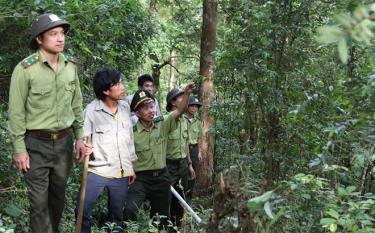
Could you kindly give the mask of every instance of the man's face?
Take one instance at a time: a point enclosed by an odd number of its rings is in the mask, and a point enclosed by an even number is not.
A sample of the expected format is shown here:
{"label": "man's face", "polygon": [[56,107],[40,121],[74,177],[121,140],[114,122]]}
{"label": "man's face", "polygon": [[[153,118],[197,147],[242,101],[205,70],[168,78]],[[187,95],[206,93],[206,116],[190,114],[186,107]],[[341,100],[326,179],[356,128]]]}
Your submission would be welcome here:
{"label": "man's face", "polygon": [[39,48],[46,51],[50,53],[56,54],[60,52],[63,52],[64,48],[65,36],[64,28],[62,27],[55,27],[45,32],[41,35],[36,38],[37,43],[39,44]]}
{"label": "man's face", "polygon": [[198,109],[197,105],[189,105],[187,110],[189,114],[194,115],[197,113]]}
{"label": "man's face", "polygon": [[149,92],[151,94],[153,94],[153,91],[154,87],[153,82],[149,81],[145,81],[147,82],[144,82],[141,88],[141,90],[145,90]]}
{"label": "man's face", "polygon": [[115,84],[112,86],[111,86],[109,90],[103,92],[107,97],[108,98],[115,101],[123,99],[125,95],[125,88],[121,81],[121,80]]}
{"label": "man's face", "polygon": [[150,122],[153,120],[155,113],[155,108],[154,101],[151,102],[146,104],[141,104],[143,105],[139,106],[135,112],[137,116],[140,120],[142,120],[146,122]]}

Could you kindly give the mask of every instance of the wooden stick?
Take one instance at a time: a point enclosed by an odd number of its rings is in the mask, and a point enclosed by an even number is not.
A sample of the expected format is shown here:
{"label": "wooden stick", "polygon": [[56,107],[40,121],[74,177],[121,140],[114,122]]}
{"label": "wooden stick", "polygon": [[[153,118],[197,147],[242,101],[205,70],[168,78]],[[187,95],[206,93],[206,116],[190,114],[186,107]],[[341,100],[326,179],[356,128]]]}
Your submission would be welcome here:
{"label": "wooden stick", "polygon": [[[82,179],[80,195],[79,205],[77,217],[76,226],[76,233],[81,233],[82,222],[84,205],[86,188],[87,181],[88,167],[89,160],[90,156],[89,155],[85,157],[84,162],[83,176]],[[86,143],[91,144],[91,136],[87,136],[86,141]]]}

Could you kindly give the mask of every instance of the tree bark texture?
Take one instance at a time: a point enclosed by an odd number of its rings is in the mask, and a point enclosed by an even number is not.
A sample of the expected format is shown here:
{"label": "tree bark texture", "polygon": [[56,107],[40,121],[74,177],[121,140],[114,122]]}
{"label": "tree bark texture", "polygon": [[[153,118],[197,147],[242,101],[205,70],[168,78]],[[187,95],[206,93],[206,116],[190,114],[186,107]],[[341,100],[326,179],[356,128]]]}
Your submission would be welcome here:
{"label": "tree bark texture", "polygon": [[203,139],[200,145],[200,150],[203,158],[200,164],[200,166],[197,172],[196,193],[201,194],[205,194],[212,183],[213,174],[214,142],[214,136],[209,132],[214,124],[214,120],[209,114],[209,109],[215,97],[213,80],[215,59],[212,53],[216,49],[217,10],[217,0],[203,0],[203,18],[201,40],[200,65],[200,75],[203,76],[203,80],[201,84],[200,97],[202,104],[202,111]]}

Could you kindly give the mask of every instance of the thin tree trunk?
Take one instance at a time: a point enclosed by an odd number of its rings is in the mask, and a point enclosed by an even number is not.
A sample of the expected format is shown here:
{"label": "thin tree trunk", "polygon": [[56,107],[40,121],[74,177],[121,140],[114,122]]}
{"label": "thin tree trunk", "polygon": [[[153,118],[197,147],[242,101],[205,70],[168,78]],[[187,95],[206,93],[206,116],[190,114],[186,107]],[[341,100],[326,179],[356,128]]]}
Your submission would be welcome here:
{"label": "thin tree trunk", "polygon": [[200,194],[203,194],[207,192],[212,183],[214,148],[214,139],[213,135],[209,133],[210,128],[212,128],[214,124],[214,119],[209,116],[209,109],[215,97],[213,80],[214,74],[213,67],[214,69],[215,59],[212,53],[215,49],[216,45],[216,37],[217,21],[216,17],[217,13],[217,0],[203,0],[203,18],[201,40],[200,70],[200,75],[204,77],[201,84],[200,97],[203,105],[202,110],[203,139],[200,148],[203,158],[197,173],[196,192]]}
{"label": "thin tree trunk", "polygon": [[176,87],[176,72],[174,68],[175,66],[176,68],[176,50],[173,46],[170,55],[170,61],[169,72],[168,89],[170,90]]}

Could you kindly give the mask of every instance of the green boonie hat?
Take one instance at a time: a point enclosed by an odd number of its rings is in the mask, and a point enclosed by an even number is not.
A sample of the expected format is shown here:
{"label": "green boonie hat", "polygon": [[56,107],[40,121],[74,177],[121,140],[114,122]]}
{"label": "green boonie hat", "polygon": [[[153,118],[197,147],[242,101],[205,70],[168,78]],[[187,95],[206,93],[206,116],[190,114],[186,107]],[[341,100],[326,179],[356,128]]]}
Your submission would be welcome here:
{"label": "green boonie hat", "polygon": [[198,107],[198,108],[202,106],[202,105],[201,101],[200,103],[197,97],[191,96],[190,95],[188,104],[189,106],[192,105],[197,105]]}
{"label": "green boonie hat", "polygon": [[143,104],[150,103],[155,101],[154,97],[147,91],[143,90],[138,90],[134,95],[130,105],[130,110],[134,112],[137,108]]}
{"label": "green boonie hat", "polygon": [[69,30],[70,26],[70,24],[66,21],[60,18],[56,15],[51,13],[46,13],[39,16],[33,21],[31,29],[31,35],[30,48],[35,49],[39,48],[35,38],[44,32],[50,29],[60,26],[64,27],[65,31],[65,33]]}
{"label": "green boonie hat", "polygon": [[184,94],[184,91],[182,91],[176,88],[175,88],[171,90],[167,95],[166,99],[167,103],[166,109],[169,113],[170,111],[172,106],[171,105],[172,100],[178,97],[179,96]]}

